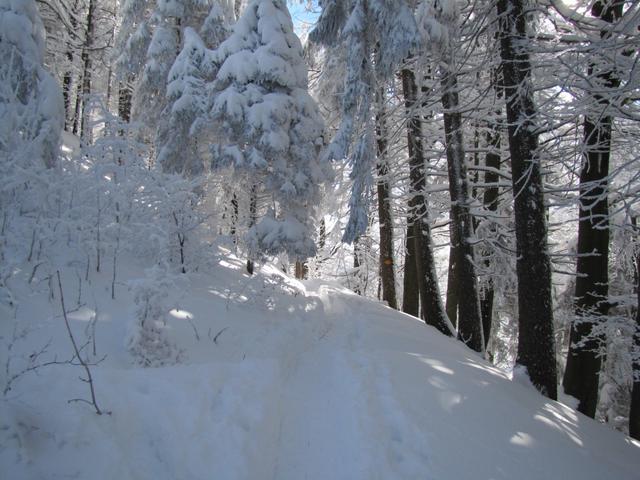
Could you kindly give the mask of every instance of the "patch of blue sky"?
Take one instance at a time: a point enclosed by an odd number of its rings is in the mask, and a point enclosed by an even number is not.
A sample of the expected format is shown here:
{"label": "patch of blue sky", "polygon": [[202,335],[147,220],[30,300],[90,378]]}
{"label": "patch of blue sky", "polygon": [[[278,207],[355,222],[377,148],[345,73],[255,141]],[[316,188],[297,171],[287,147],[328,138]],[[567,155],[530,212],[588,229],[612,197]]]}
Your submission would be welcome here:
{"label": "patch of blue sky", "polygon": [[304,41],[308,33],[314,26],[320,13],[320,8],[316,0],[287,0],[287,4],[292,18],[295,32]]}

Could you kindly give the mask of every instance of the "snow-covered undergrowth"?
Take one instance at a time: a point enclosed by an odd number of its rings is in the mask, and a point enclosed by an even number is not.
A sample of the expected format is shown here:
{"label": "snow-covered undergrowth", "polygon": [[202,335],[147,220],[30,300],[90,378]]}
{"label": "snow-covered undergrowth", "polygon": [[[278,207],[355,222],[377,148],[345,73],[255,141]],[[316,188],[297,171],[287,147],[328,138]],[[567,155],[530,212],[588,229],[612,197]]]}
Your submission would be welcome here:
{"label": "snow-covered undergrowth", "polygon": [[[140,269],[132,258],[123,258],[113,301],[110,274],[92,274],[89,282],[81,281],[73,268],[62,268],[62,284],[72,332],[91,365],[99,407],[109,414],[97,415],[89,404],[69,400],[89,398],[88,385],[77,378],[85,374],[80,366],[61,363],[14,376],[29,366],[72,358],[72,347],[64,325],[57,283],[29,281],[31,270],[27,264],[10,281],[16,307],[2,306],[0,387],[10,386],[0,401],[0,478],[7,479],[358,479],[636,479],[640,468],[640,445],[515,381],[454,340],[449,340],[417,320],[330,284],[318,281],[298,282],[267,266],[252,277],[245,276],[242,262],[220,249],[217,264],[205,272],[173,276],[153,303],[163,308],[144,312],[145,282],[158,282],[158,272]],[[154,335],[142,342],[140,332],[144,314]]]}

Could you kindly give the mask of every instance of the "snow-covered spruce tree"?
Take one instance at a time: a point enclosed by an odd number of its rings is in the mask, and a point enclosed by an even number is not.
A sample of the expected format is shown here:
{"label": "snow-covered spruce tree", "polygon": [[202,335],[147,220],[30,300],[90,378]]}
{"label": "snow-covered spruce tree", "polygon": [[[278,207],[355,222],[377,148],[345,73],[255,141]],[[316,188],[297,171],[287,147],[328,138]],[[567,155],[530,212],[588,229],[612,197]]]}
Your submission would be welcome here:
{"label": "snow-covered spruce tree", "polygon": [[336,160],[348,159],[352,169],[351,177],[353,182],[352,195],[349,201],[350,215],[343,239],[350,244],[367,229],[368,206],[376,163],[376,136],[374,120],[375,97],[378,84],[391,76],[397,67],[419,43],[418,31],[412,14],[403,0],[384,1],[378,0],[350,0],[346,1],[326,0],[321,2],[322,12],[315,29],[310,33],[310,40],[329,47],[347,48],[347,67],[342,105],[342,117],[339,129],[326,152],[328,158]]}
{"label": "snow-covered spruce tree", "polygon": [[211,114],[214,121],[226,134],[226,142],[214,144],[212,148],[214,167],[231,165],[236,173],[247,182],[254,193],[251,198],[269,196],[271,205],[265,215],[253,208],[256,222],[250,229],[247,236],[250,257],[286,252],[291,259],[302,260],[315,254],[315,245],[313,240],[315,207],[319,204],[320,186],[329,175],[329,164],[320,160],[319,151],[323,144],[324,126],[316,104],[308,94],[307,70],[303,59],[300,41],[294,33],[290,15],[283,0],[253,0],[245,9],[232,34],[214,53],[214,58],[220,66],[217,78],[212,87]]}
{"label": "snow-covered spruce tree", "polygon": [[154,2],[150,0],[126,0],[120,5],[119,14],[121,21],[115,43],[115,67],[116,75],[119,81],[118,94],[118,113],[121,118],[128,122],[131,116],[133,90],[135,81],[140,75],[145,63],[146,54],[151,38],[151,31],[149,22]]}
{"label": "snow-covered spruce tree", "polygon": [[184,38],[184,30],[189,27],[199,29],[207,19],[212,2],[205,0],[157,0],[155,8],[145,25],[140,35],[140,43],[144,44],[144,28],[152,32],[148,47],[144,64],[133,95],[132,110],[132,118],[139,121],[145,125],[150,141],[154,141],[157,133],[157,128],[162,128],[164,123],[170,121],[163,113],[167,105],[167,85],[169,74],[174,62],[180,51]]}
{"label": "snow-covered spruce tree", "polygon": [[159,124],[156,140],[158,152],[158,161],[165,172],[180,173],[189,176],[195,176],[203,171],[206,153],[205,145],[213,140],[209,122],[205,119],[207,112],[207,93],[206,84],[213,80],[217,71],[216,63],[211,60],[209,48],[216,48],[229,36],[229,23],[228,16],[220,5],[215,3],[200,30],[202,37],[191,27],[184,28],[182,49],[172,66],[168,76],[167,103],[162,115],[169,120]]}
{"label": "snow-covered spruce tree", "polygon": [[165,265],[153,267],[145,272],[145,278],[130,283],[133,289],[136,306],[135,316],[128,326],[128,332],[125,345],[138,364],[145,367],[155,367],[178,362],[180,353],[176,346],[169,341],[165,332],[166,318],[170,309],[167,299],[169,292],[175,287],[170,270]]}
{"label": "snow-covered spruce tree", "polygon": [[42,231],[50,232],[46,219],[41,220],[42,215],[50,205],[50,193],[57,188],[57,165],[59,154],[59,142],[64,120],[62,96],[58,86],[53,78],[43,67],[45,36],[44,28],[34,0],[0,0],[0,177],[2,181],[0,185],[0,303],[15,308],[14,298],[10,290],[8,280],[19,271],[18,265],[25,260],[30,261],[35,258],[34,251],[40,243]]}
{"label": "snow-covered spruce tree", "polygon": [[34,0],[13,1],[9,0],[0,0],[0,120],[0,167],[4,170],[12,165],[27,169],[44,165],[50,168],[56,165],[59,149],[59,141],[64,119],[62,96],[58,86],[53,78],[43,67],[45,36],[44,28]]}
{"label": "snow-covered spruce tree", "polygon": [[340,126],[326,154],[329,158],[341,161],[346,158],[351,168],[352,192],[349,201],[349,219],[343,237],[344,242],[351,243],[366,232],[368,224],[369,205],[371,201],[374,171],[377,175],[377,185],[380,239],[380,262],[379,269],[383,287],[383,297],[393,309],[397,307],[394,266],[392,251],[393,238],[391,210],[389,196],[391,189],[388,173],[387,142],[383,116],[386,87],[399,63],[416,47],[419,39],[413,16],[403,0],[394,1],[358,0],[344,2],[329,0],[321,3],[322,13],[315,28],[309,36],[312,41],[322,45],[328,50],[327,58],[332,58],[339,49],[346,52],[346,69],[343,89]]}

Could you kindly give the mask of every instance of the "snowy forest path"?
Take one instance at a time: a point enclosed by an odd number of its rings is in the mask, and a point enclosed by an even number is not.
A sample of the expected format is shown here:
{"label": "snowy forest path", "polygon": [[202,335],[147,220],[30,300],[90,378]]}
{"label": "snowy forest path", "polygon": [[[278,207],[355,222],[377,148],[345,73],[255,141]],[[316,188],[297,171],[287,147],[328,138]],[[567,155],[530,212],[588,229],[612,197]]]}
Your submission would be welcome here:
{"label": "snowy forest path", "polygon": [[341,290],[323,285],[316,291],[308,291],[309,296],[316,296],[323,305],[324,317],[312,317],[307,342],[293,351],[285,363],[281,396],[278,402],[279,417],[273,473],[273,479],[323,479],[428,478],[428,467],[425,454],[419,450],[425,445],[422,439],[416,439],[412,427],[400,412],[392,391],[388,370],[367,352],[366,331],[367,313],[353,306],[361,306],[350,295]]}

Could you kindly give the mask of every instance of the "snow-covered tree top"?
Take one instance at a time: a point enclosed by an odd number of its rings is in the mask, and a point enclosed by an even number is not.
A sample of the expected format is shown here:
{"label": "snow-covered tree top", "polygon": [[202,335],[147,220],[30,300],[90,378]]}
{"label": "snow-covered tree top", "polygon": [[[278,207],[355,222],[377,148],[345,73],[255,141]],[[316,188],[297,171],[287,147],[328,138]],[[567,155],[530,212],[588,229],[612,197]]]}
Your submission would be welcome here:
{"label": "snow-covered tree top", "polygon": [[282,11],[287,8],[282,0],[263,1],[254,0],[248,6],[236,25],[233,34],[222,43],[214,55],[214,60],[221,64],[218,79],[223,82],[236,81],[243,83],[254,81],[271,83],[284,87],[306,89],[308,84],[306,65],[302,62],[293,61],[302,57],[302,47],[300,41],[293,31],[293,26],[290,16]]}
{"label": "snow-covered tree top", "polygon": [[36,4],[33,0],[0,0],[0,41],[15,45],[23,55],[41,65],[44,57],[45,43],[45,31],[44,26],[40,18]]}

